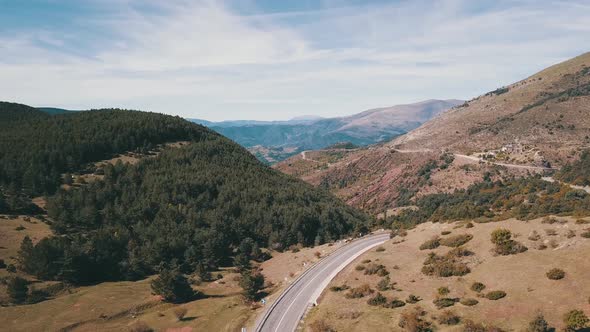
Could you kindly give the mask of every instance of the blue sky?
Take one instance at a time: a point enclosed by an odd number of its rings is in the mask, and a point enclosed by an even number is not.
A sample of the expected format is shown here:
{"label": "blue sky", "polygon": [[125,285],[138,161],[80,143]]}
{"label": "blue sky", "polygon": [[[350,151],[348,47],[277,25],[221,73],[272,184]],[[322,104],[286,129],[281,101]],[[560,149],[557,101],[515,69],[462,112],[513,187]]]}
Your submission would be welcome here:
{"label": "blue sky", "polygon": [[288,0],[169,1],[149,0],[0,0],[0,99],[33,105],[83,109],[106,107],[130,108],[212,120],[243,119],[282,120],[306,114],[337,116],[360,112],[366,109],[436,98],[468,99],[523,78],[545,67],[590,50],[590,1],[516,1],[448,0],[432,1]]}

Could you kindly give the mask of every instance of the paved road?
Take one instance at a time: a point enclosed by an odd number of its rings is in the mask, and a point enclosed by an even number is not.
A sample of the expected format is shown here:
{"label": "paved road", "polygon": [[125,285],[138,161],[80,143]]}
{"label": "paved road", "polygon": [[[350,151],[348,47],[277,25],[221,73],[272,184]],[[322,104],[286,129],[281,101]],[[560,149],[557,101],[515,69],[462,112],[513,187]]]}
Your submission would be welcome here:
{"label": "paved road", "polygon": [[321,260],[305,272],[288,287],[265,313],[258,322],[255,329],[256,332],[288,332],[295,331],[301,318],[304,314],[310,305],[314,304],[324,289],[337,274],[339,272],[356,258],[368,250],[378,245],[383,243],[389,239],[389,233],[383,233],[376,235],[372,235],[359,239],[353,241],[338,249],[328,256]]}

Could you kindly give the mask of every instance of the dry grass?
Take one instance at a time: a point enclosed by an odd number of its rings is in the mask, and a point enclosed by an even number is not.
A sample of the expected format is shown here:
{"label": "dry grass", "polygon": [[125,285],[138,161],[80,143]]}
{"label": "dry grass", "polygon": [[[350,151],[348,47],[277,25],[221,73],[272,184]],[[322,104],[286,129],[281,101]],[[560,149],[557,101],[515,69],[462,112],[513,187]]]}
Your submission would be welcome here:
{"label": "dry grass", "polygon": [[[327,292],[322,295],[320,305],[309,314],[310,321],[322,318],[337,331],[397,331],[405,328],[396,326],[403,314],[419,304],[427,314],[418,317],[442,332],[450,327],[443,328],[433,321],[431,315],[439,316],[445,308],[439,311],[433,301],[439,296],[436,291],[440,287],[447,287],[452,291],[444,297],[454,301],[452,309],[462,320],[457,331],[461,331],[467,319],[484,325],[486,332],[494,326],[507,330],[524,330],[539,310],[543,312],[546,320],[559,331],[563,328],[563,315],[573,308],[588,308],[588,298],[590,294],[590,284],[584,282],[590,269],[590,262],[584,253],[590,252],[590,241],[579,236],[568,238],[567,234],[570,229],[579,234],[589,225],[575,223],[576,218],[560,217],[570,222],[565,224],[556,223],[551,226],[559,233],[555,236],[546,236],[544,230],[548,224],[541,224],[541,219],[525,222],[512,219],[493,223],[478,224],[470,229],[463,228],[464,232],[474,236],[465,246],[475,254],[459,258],[472,272],[464,276],[443,278],[423,275],[421,269],[430,251],[419,251],[419,245],[446,230],[453,224],[426,223],[409,230],[404,242],[395,243],[391,241],[384,244],[388,254],[382,255],[372,251],[361,256],[335,278],[331,285],[346,284],[353,288],[366,284],[374,288],[382,278],[357,272],[353,267],[359,262],[368,259],[383,265],[392,272],[391,280],[396,282],[395,288],[380,292],[388,299],[398,298],[405,299],[412,295],[421,299],[416,305],[409,301],[404,310],[367,305],[368,297],[353,299],[344,299],[344,293]],[[509,229],[513,234],[524,234],[516,240],[531,248],[554,239],[558,245],[555,249],[531,250],[516,255],[502,256],[493,254],[494,245],[490,240],[490,234],[497,228]],[[478,293],[470,288],[475,281],[488,286],[481,292],[486,294],[490,291],[499,290],[506,292],[506,296],[496,301],[478,298]],[[559,267],[567,272],[567,277],[557,282],[548,279],[546,273],[558,261]],[[344,320],[337,318],[351,307],[360,313],[362,319]],[[451,250],[442,246],[431,251],[439,256],[444,256]],[[539,235],[539,239],[533,242],[526,237],[535,230]],[[399,266],[399,270],[391,270],[394,265]],[[459,304],[454,299],[461,299]]]}

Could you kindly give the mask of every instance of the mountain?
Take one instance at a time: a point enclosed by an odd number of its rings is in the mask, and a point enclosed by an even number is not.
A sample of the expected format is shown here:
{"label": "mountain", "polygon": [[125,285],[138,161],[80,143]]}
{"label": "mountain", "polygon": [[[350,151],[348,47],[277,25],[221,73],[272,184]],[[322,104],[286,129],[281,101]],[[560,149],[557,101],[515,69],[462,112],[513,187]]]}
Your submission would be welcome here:
{"label": "mountain", "polygon": [[[262,164],[244,148],[211,130],[178,117],[154,113],[113,109],[75,112],[71,114],[51,115],[25,105],[0,102],[0,214],[31,213],[43,215],[44,211],[27,209],[26,201],[41,194],[47,198],[47,216],[40,216],[50,225],[53,235],[31,242],[23,241],[20,252],[19,265],[21,270],[41,280],[61,280],[76,284],[112,280],[138,279],[156,273],[163,264],[171,264],[188,273],[198,270],[202,272],[231,264],[236,248],[242,245],[283,249],[295,244],[310,245],[319,244],[358,232],[365,232],[370,220],[366,215],[347,206],[326,191],[314,188],[299,180],[285,175]],[[130,151],[142,157],[135,162],[107,160]],[[13,264],[15,257],[0,257]],[[92,181],[83,181],[85,175],[92,175]]]}
{"label": "mountain", "polygon": [[306,151],[274,166],[281,171],[301,178],[314,185],[329,189],[350,204],[375,213],[413,203],[418,196],[464,189],[486,177],[496,179],[548,171],[548,167],[559,168],[576,159],[581,150],[590,147],[590,52],[580,56],[548,68],[523,80],[487,93],[459,105],[434,117],[419,127],[386,143],[352,150],[330,149],[319,151]]}
{"label": "mountain", "polygon": [[[414,129],[424,122],[444,111],[463,102],[458,100],[428,100],[417,103],[370,110],[350,116],[322,119],[315,119],[311,117],[298,118],[288,121],[267,122],[247,121],[229,121],[217,123],[202,123],[256,153],[264,161],[271,163],[288,157],[305,150],[320,149],[341,142],[349,142],[356,145],[366,145],[389,140]],[[270,151],[270,155],[260,154],[261,148]]]}

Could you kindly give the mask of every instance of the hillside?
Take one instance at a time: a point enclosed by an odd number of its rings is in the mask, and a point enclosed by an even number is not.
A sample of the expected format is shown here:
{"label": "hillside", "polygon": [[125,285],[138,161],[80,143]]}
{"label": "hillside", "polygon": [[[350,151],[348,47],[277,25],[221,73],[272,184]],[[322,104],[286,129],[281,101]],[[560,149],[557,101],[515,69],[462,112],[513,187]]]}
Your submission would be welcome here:
{"label": "hillside", "polygon": [[[456,100],[429,100],[417,103],[369,110],[361,113],[349,116],[324,119],[305,118],[282,122],[231,121],[216,123],[203,123],[209,127],[253,151],[260,159],[271,163],[282,160],[304,150],[323,148],[339,142],[349,142],[356,145],[366,145],[388,140],[411,130],[440,113],[463,102]],[[265,149],[269,152],[264,154],[261,148]]]}
{"label": "hillside", "polygon": [[[200,266],[210,269],[230,263],[234,254],[232,249],[248,238],[261,247],[285,248],[293,244],[311,245],[325,242],[364,229],[369,221],[366,216],[348,207],[329,194],[264,166],[243,148],[209,129],[172,116],[134,111],[101,110],[51,116],[23,105],[4,103],[1,115],[5,119],[2,143],[2,192],[0,204],[3,213],[27,213],[15,203],[15,197],[24,205],[34,195],[45,193],[48,197],[47,207],[51,227],[56,236],[45,238],[29,249],[29,255],[20,258],[22,270],[45,280],[57,279],[77,283],[141,278],[154,273],[162,262],[174,262],[189,272]],[[150,158],[144,158],[135,163],[106,163],[99,171],[92,162],[125,150],[144,149],[149,154],[151,143],[184,140],[188,143],[169,148]],[[101,172],[97,180],[71,187],[71,176],[63,176],[60,172]],[[37,207],[32,213],[43,214]],[[37,183],[44,183],[46,187],[40,188]]]}
{"label": "hillside", "polygon": [[480,180],[487,174],[495,179],[544,172],[550,167],[558,168],[574,161],[583,149],[590,146],[590,97],[588,88],[590,83],[590,52],[542,71],[526,79],[475,98],[435,117],[418,128],[387,143],[349,151],[329,149],[305,152],[305,157],[297,155],[276,165],[277,169],[301,178],[310,183],[327,188],[352,205],[377,213],[409,204],[417,197],[436,192],[451,192],[457,188],[464,188]]}

